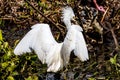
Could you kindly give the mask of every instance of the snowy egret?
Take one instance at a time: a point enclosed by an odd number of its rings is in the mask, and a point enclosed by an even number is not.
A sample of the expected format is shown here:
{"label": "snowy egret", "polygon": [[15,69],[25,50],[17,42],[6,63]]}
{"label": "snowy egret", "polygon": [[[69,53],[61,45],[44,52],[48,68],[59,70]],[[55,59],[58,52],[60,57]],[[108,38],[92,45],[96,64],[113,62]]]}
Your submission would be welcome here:
{"label": "snowy egret", "polygon": [[63,66],[66,66],[69,61],[70,54],[73,49],[75,54],[77,57],[81,59],[79,60],[85,61],[89,59],[88,57],[88,53],[85,41],[81,31],[82,31],[82,28],[78,25],[72,25],[71,23],[71,19],[75,16],[73,11],[71,7],[65,7],[63,10],[63,22],[64,22],[66,26],[68,31],[64,41],[61,43],[56,42],[56,41],[53,36],[49,26],[48,24],[36,24],[32,26],[32,28],[23,38],[18,44],[14,50],[14,52],[16,55],[20,55],[27,52],[31,52],[31,49],[33,49],[37,55],[40,60],[43,64],[46,63],[48,68],[47,71],[48,72],[56,72],[63,68]]}
{"label": "snowy egret", "polygon": [[[88,52],[84,38],[82,33],[83,29],[78,25],[76,25],[72,24],[70,20],[74,17],[75,16],[73,11],[71,7],[65,7],[63,10],[63,22],[64,22],[66,26],[68,31],[66,35],[65,39],[62,46],[61,53],[61,57],[63,60],[64,67],[65,66],[68,64],[70,56],[71,51],[74,50],[74,54],[82,61],[85,61],[89,59],[88,54]],[[73,17],[71,17],[72,15]]]}

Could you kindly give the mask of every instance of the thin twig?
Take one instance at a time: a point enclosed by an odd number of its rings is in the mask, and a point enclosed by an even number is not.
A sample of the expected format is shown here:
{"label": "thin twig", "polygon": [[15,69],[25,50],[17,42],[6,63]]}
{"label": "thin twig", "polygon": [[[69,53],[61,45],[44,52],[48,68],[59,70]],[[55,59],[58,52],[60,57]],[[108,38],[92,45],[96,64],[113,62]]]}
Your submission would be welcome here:
{"label": "thin twig", "polygon": [[61,28],[49,18],[47,17],[41,12],[37,9],[27,0],[25,0],[29,5],[41,15],[50,22],[60,30],[63,36],[65,34],[62,28]]}
{"label": "thin twig", "polygon": [[119,52],[118,53],[118,61],[120,65],[120,49],[118,41],[116,38],[115,33],[112,27],[111,30],[111,31],[114,41],[116,48],[115,46],[115,51]]}
{"label": "thin twig", "polygon": [[114,32],[113,28],[112,27],[111,31],[114,41],[116,48],[117,50],[119,47],[119,45]]}
{"label": "thin twig", "polygon": [[115,49],[119,49],[119,44],[114,31],[114,28],[112,28],[111,24],[107,22],[108,27],[109,26],[112,36],[114,40],[115,45]]}
{"label": "thin twig", "polygon": [[0,18],[0,19],[5,20],[14,20],[14,18],[12,17],[3,17],[5,18]]}
{"label": "thin twig", "polygon": [[109,6],[104,13],[102,18],[101,21],[102,23],[104,19],[107,12],[108,12],[109,8]]}
{"label": "thin twig", "polygon": [[15,24],[21,24],[26,23],[27,19],[28,20],[30,19],[28,18],[22,21],[18,22],[17,21],[14,17],[3,17],[5,18],[0,18],[0,19],[5,20],[10,20],[14,21]]}

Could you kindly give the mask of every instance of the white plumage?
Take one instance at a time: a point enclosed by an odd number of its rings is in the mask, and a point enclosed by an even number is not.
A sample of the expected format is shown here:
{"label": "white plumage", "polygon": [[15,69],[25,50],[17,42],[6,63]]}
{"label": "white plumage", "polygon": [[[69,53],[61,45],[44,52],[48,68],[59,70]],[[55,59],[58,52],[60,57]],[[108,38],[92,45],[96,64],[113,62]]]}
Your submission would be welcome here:
{"label": "white plumage", "polygon": [[48,24],[34,24],[36,25],[32,26],[32,30],[30,30],[18,44],[14,50],[14,53],[17,55],[19,55],[23,53],[30,52],[32,51],[29,49],[33,49],[37,55],[39,59],[40,59],[43,64],[46,63],[47,63],[48,69],[47,71],[50,72],[50,71],[55,72],[62,68],[63,67],[62,63],[63,64],[60,54],[61,49],[62,45],[62,43],[57,43],[54,38],[51,32],[50,28]]}
{"label": "white plumage", "polygon": [[65,7],[63,10],[63,20],[66,26],[68,31],[64,41],[61,43],[56,42],[56,41],[53,36],[51,32],[50,28],[48,24],[36,24],[32,26],[32,28],[23,38],[18,44],[14,50],[14,52],[16,55],[20,55],[27,52],[31,52],[31,49],[33,49],[37,55],[40,60],[43,64],[46,63],[48,67],[47,72],[56,72],[63,68],[63,66],[66,66],[69,61],[71,51],[74,50],[75,55],[82,61],[85,61],[89,59],[88,57],[88,53],[85,41],[81,31],[82,31],[82,28],[78,25],[72,25],[70,20],[75,16],[73,11],[71,7]]}
{"label": "white plumage", "polygon": [[74,54],[82,61],[85,61],[89,59],[88,56],[88,52],[85,41],[83,35],[81,31],[82,31],[82,28],[78,25],[71,25],[71,26],[68,31],[64,41],[63,44],[61,51],[62,58],[64,63],[64,65],[65,67],[67,63],[68,64],[70,56],[71,51],[74,50]]}

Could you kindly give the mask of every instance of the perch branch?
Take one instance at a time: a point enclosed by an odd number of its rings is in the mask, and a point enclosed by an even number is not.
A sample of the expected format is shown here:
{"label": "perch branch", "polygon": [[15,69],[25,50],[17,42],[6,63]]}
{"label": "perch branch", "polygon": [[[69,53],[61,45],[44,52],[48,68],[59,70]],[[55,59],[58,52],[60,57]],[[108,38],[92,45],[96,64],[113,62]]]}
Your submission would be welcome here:
{"label": "perch branch", "polygon": [[114,31],[114,28],[112,28],[111,24],[107,22],[108,27],[109,26],[112,36],[114,40],[115,45],[115,49],[118,50],[119,48],[119,44]]}
{"label": "perch branch", "polygon": [[61,28],[49,18],[47,17],[41,12],[37,9],[27,0],[25,0],[29,5],[41,15],[50,22],[60,30],[63,36],[65,34],[62,28]]}
{"label": "perch branch", "polygon": [[119,45],[114,32],[113,28],[112,27],[111,31],[114,41],[116,48],[117,50],[119,47]]}
{"label": "perch branch", "polygon": [[21,24],[26,23],[27,20],[29,20],[29,18],[22,21],[18,21],[17,23],[17,19],[13,17],[2,17],[4,18],[0,18],[0,19],[5,20],[10,20],[14,21],[15,24]]}
{"label": "perch branch", "polygon": [[118,61],[120,65],[120,49],[118,41],[116,38],[113,28],[111,28],[111,32],[113,37],[116,48],[115,49],[118,53]]}

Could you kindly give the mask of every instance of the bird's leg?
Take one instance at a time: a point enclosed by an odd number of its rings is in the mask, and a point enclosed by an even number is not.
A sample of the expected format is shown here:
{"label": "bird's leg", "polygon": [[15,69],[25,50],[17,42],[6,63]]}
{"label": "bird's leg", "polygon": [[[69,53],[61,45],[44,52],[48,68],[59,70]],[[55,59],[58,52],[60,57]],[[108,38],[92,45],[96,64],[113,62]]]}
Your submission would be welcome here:
{"label": "bird's leg", "polygon": [[103,6],[99,6],[96,1],[97,0],[93,0],[94,3],[96,7],[99,11],[105,12],[105,8],[104,10]]}
{"label": "bird's leg", "polygon": [[54,80],[55,79],[54,74],[55,76],[55,73],[49,72],[48,72],[46,76],[46,80]]}
{"label": "bird's leg", "polygon": [[46,80],[60,80],[60,78],[61,74],[52,72],[48,72],[46,76]]}

